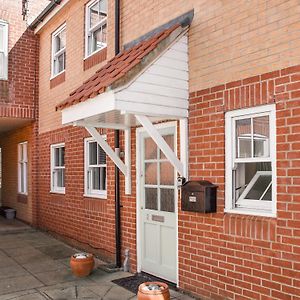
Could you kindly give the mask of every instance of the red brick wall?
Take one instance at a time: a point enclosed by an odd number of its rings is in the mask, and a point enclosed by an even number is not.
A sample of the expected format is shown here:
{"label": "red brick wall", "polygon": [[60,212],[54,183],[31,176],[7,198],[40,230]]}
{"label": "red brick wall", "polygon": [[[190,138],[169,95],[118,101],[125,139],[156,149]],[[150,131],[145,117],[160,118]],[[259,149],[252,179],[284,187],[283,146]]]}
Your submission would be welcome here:
{"label": "red brick wall", "polygon": [[38,37],[34,35],[33,31],[27,28],[26,22],[22,20],[21,11],[22,11],[21,1],[1,1],[0,19],[7,21],[9,26],[9,43],[8,66],[8,80],[0,80],[0,117],[18,117],[31,119],[35,118],[36,91],[35,90],[37,78],[36,66],[38,62]]}
{"label": "red brick wall", "polygon": [[[85,129],[70,127],[64,127],[66,128],[39,135],[39,165],[38,198],[38,225],[41,227],[57,233],[64,237],[77,241],[93,248],[96,253],[113,261],[115,252],[114,247],[114,166],[111,161],[107,160],[107,180],[108,192],[107,199],[103,199],[83,197],[84,191],[84,138],[89,136]],[[50,145],[65,142],[65,154],[66,180],[65,195],[50,193]],[[113,144],[113,131],[107,132],[107,140],[109,144]]]}
{"label": "red brick wall", "polygon": [[[199,91],[190,94],[189,136],[190,140],[190,180],[206,179],[218,184],[218,211],[214,214],[205,214],[183,212],[179,212],[179,255],[180,287],[196,294],[217,299],[296,299],[300,299],[300,221],[300,154],[299,150],[300,116],[300,66],[296,66]],[[225,111],[276,102],[277,132],[277,218],[265,218],[252,216],[224,214],[225,152],[224,119]]]}

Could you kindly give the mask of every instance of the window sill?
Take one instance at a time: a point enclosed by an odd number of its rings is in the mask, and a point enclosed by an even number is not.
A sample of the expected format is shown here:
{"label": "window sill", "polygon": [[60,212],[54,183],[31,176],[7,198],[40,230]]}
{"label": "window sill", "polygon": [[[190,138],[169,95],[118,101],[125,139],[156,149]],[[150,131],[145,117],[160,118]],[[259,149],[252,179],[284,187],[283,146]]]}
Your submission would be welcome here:
{"label": "window sill", "polygon": [[102,62],[106,60],[107,56],[107,47],[100,49],[88,56],[84,58],[83,65],[83,70],[85,71]]}
{"label": "window sill", "polygon": [[103,195],[99,194],[83,194],[84,197],[89,198],[102,199],[106,200],[107,198],[107,194],[101,194]]}
{"label": "window sill", "polygon": [[58,194],[65,195],[65,191],[60,191],[50,190],[50,192],[48,193],[53,194]]}
{"label": "window sill", "polygon": [[54,76],[50,78],[50,89],[51,89],[64,82],[65,80],[65,70],[61,72]]}
{"label": "window sill", "polygon": [[224,209],[224,213],[232,214],[249,215],[265,217],[277,218],[276,214],[266,210],[254,210],[243,208],[235,208],[233,209]]}
{"label": "window sill", "polygon": [[18,195],[24,196],[28,196],[28,193],[26,193],[18,192]]}

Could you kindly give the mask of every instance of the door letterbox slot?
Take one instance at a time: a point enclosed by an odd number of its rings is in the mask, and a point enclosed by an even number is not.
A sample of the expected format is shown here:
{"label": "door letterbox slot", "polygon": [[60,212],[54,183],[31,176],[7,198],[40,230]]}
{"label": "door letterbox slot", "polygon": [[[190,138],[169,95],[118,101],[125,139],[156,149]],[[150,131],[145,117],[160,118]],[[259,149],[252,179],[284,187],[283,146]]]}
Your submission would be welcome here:
{"label": "door letterbox slot", "polygon": [[211,213],[216,212],[217,186],[208,181],[203,180],[201,181],[189,181],[185,183],[182,187],[182,191],[181,208],[184,211],[189,211],[207,213]]}

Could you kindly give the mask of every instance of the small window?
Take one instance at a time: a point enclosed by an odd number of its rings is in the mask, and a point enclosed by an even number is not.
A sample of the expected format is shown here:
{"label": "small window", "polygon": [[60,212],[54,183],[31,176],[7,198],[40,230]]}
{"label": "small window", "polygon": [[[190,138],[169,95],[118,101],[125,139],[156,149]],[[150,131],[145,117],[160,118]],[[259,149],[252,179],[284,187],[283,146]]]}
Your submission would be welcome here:
{"label": "small window", "polygon": [[8,24],[4,21],[0,20],[0,80],[7,80],[8,76]]}
{"label": "small window", "polygon": [[66,64],[66,26],[65,24],[58,28],[52,35],[52,77],[53,77],[61,73],[65,70]]}
{"label": "small window", "polygon": [[57,144],[55,145],[51,145],[51,192],[60,193],[65,193],[65,145],[63,144]]}
{"label": "small window", "polygon": [[235,212],[264,215],[276,214],[275,197],[275,183],[276,158],[275,129],[275,105],[268,105],[254,108],[233,111],[226,114],[226,210]]}
{"label": "small window", "polygon": [[28,163],[28,157],[27,155],[28,151],[27,142],[23,142],[18,144],[18,193],[27,195],[28,191],[27,186],[27,181]]}
{"label": "small window", "polygon": [[86,57],[89,56],[97,51],[106,47],[107,45],[107,0],[93,0],[87,4],[86,9],[86,31],[85,35],[86,53]]}
{"label": "small window", "polygon": [[102,148],[98,144],[94,139],[85,139],[85,195],[94,197],[106,198],[107,192],[106,181],[107,175],[106,154]]}

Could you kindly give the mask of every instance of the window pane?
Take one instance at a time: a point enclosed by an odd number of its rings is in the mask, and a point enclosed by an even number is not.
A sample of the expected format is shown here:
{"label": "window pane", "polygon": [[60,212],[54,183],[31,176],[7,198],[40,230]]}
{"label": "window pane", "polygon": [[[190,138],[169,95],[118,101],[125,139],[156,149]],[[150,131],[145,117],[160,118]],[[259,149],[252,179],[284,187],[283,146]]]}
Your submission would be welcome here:
{"label": "window pane", "polygon": [[103,0],[101,1],[97,1],[94,5],[90,7],[90,28],[91,28],[98,24],[99,22],[107,17],[107,0]]}
{"label": "window pane", "polygon": [[90,142],[89,144],[88,142],[89,148],[89,164],[92,165],[96,165],[97,163],[97,143],[95,142]]}
{"label": "window pane", "polygon": [[93,39],[92,46],[92,52],[96,51],[106,46],[106,24],[104,25],[98,29],[94,31],[92,35]]}
{"label": "window pane", "polygon": [[269,155],[269,116],[264,116],[262,117],[258,117],[253,119],[254,140],[254,156],[257,157],[268,157]]}
{"label": "window pane", "polygon": [[56,177],[56,186],[60,188],[64,187],[64,169],[59,169],[55,171]]}
{"label": "window pane", "polygon": [[65,157],[64,159],[65,155],[65,147],[60,147],[59,158],[59,162],[60,166],[64,166],[65,164]]}
{"label": "window pane", "polygon": [[251,144],[251,119],[249,118],[247,119],[237,120],[236,123],[236,157],[239,158],[245,158],[252,157]]}
{"label": "window pane", "polygon": [[5,57],[3,52],[0,52],[0,78],[4,76],[4,57]]}
{"label": "window pane", "polygon": [[4,51],[4,26],[0,25],[0,51]]}
{"label": "window pane", "polygon": [[169,162],[164,162],[160,163],[160,184],[163,185],[174,185],[174,169],[171,163]]}
{"label": "window pane", "polygon": [[66,44],[66,32],[64,29],[63,31],[59,33],[59,34],[55,36],[54,41],[55,45],[54,43],[54,52],[56,53],[62,49],[65,48]]}
{"label": "window pane", "polygon": [[156,185],[157,183],[157,163],[155,162],[153,163],[145,163],[145,184],[151,184]]}
{"label": "window pane", "polygon": [[106,190],[106,167],[101,167],[100,170],[100,190]]}
{"label": "window pane", "polygon": [[98,167],[94,167],[96,168],[92,168],[91,173],[92,171],[92,189],[95,190],[100,190],[100,168]]}
{"label": "window pane", "polygon": [[252,200],[259,200],[268,187],[271,182],[272,178],[272,176],[270,175],[262,175],[258,177],[258,178],[251,189],[246,196],[245,199]]}
{"label": "window pane", "polygon": [[22,162],[20,165],[20,182],[21,188],[20,192],[24,192],[24,176],[25,178],[24,174],[25,170],[24,169],[24,165]]}
{"label": "window pane", "polygon": [[260,162],[258,163],[238,163],[236,169],[234,173],[234,181],[235,197],[236,201],[239,198],[244,191],[246,187],[250,182],[258,171],[271,171],[271,163],[269,162]]}
{"label": "window pane", "polygon": [[272,184],[268,189],[266,193],[263,197],[262,200],[268,201],[272,201]]}
{"label": "window pane", "polygon": [[59,154],[60,148],[54,148],[54,163],[55,167],[60,166],[59,161]]}
{"label": "window pane", "polygon": [[160,199],[161,205],[161,209],[159,210],[169,212],[173,212],[175,211],[175,207],[174,202],[175,201],[174,196],[174,189],[162,189],[160,190],[161,196],[161,201]]}
{"label": "window pane", "polygon": [[157,210],[158,208],[157,193],[157,189],[155,188],[145,188],[145,208],[148,209]]}
{"label": "window pane", "polygon": [[98,164],[106,164],[106,154],[102,148],[98,145],[98,160],[99,158]]}
{"label": "window pane", "polygon": [[145,152],[145,159],[156,159],[157,157],[157,147],[154,141],[149,137],[144,139],[145,147],[144,146]]}
{"label": "window pane", "polygon": [[[163,137],[164,139],[173,151],[174,149],[174,135],[164,135]],[[160,156],[163,160],[164,159],[167,157],[163,154],[164,153],[160,151]]]}

